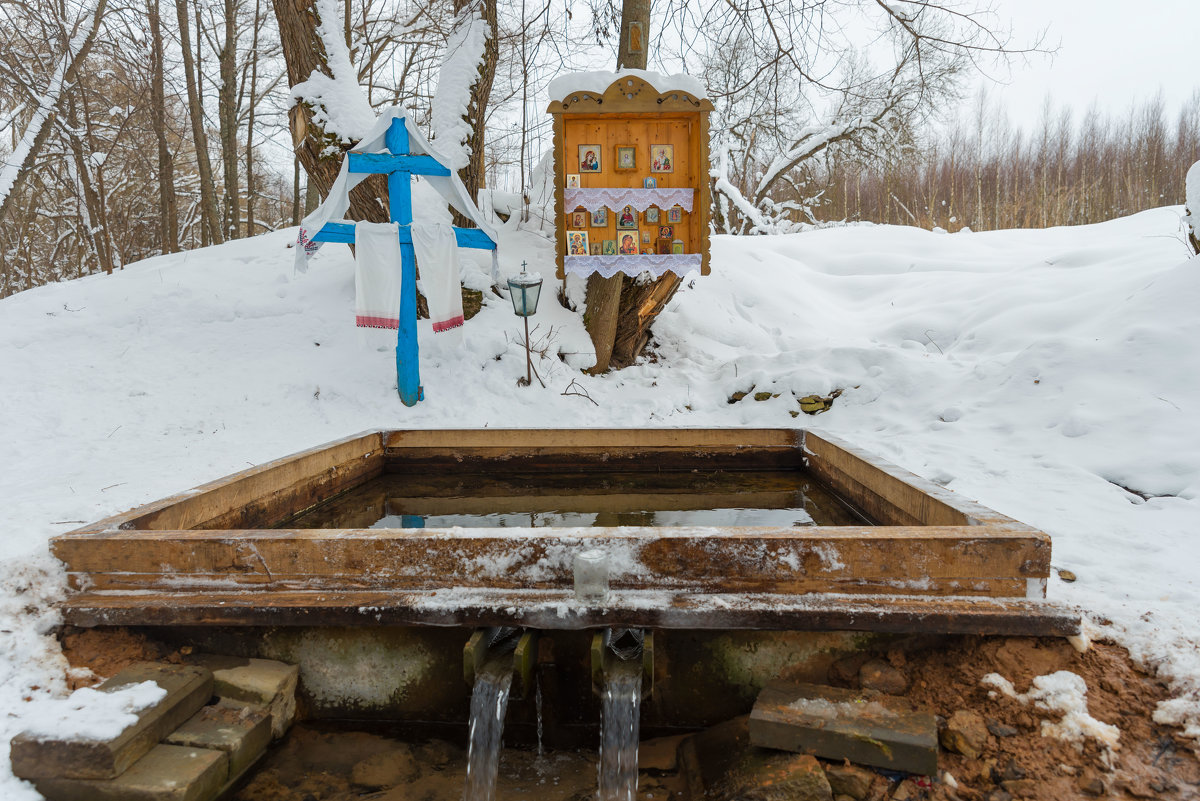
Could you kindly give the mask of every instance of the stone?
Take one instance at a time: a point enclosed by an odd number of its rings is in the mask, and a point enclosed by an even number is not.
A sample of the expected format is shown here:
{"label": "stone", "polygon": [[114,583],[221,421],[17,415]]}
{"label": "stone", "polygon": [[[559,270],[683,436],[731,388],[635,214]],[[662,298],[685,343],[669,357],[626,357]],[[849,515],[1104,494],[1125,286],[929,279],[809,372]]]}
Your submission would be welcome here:
{"label": "stone", "polygon": [[1026,778],[1027,772],[1016,762],[1015,758],[1010,758],[1004,767],[996,771],[996,775],[997,783],[1007,781],[1021,780]]}
{"label": "stone", "polygon": [[858,801],[854,797],[846,795],[834,795],[834,801]]}
{"label": "stone", "polygon": [[940,732],[939,739],[943,747],[950,751],[975,759],[980,756],[987,742],[988,731],[982,716],[971,710],[958,710],[947,721],[946,727]]}
{"label": "stone", "polygon": [[709,801],[830,801],[834,798],[825,772],[814,757],[754,747],[750,742],[747,717],[742,716],[685,738],[679,748],[680,769],[692,798],[703,798]]}
{"label": "stone", "polygon": [[677,735],[652,739],[641,742],[638,747],[638,764],[639,770],[646,770],[666,772],[676,771],[678,767],[678,747],[687,735]]}
{"label": "stone", "polygon": [[374,789],[391,787],[410,783],[420,775],[420,768],[411,749],[404,744],[394,749],[372,755],[354,765],[351,778],[354,784]]}
{"label": "stone", "polygon": [[1012,801],[1012,795],[1007,791],[1000,787],[996,787],[986,797],[987,801]]}
{"label": "stone", "polygon": [[52,801],[212,801],[221,793],[228,774],[228,760],[225,752],[170,745],[157,745],[117,778],[105,780],[60,778],[37,779],[34,783],[39,793]]}
{"label": "stone", "polygon": [[905,779],[899,783],[892,795],[892,801],[912,801],[920,797],[920,793],[919,789],[911,779]]}
{"label": "stone", "polygon": [[1005,738],[1017,735],[1019,730],[1014,727],[1003,724],[989,717],[986,722],[986,726],[989,733],[998,738]]}
{"label": "stone", "polygon": [[825,771],[832,790],[835,795],[848,796],[859,801],[866,798],[872,783],[877,774],[865,768],[849,764],[843,765],[827,765]]}
{"label": "stone", "polygon": [[854,686],[857,681],[860,668],[869,659],[867,654],[851,654],[836,661],[830,666],[828,674],[830,680],[840,686]]}
{"label": "stone", "polygon": [[1085,774],[1079,778],[1077,785],[1082,792],[1089,795],[1098,796],[1104,795],[1107,789],[1103,780],[1098,776],[1091,772],[1085,772]]}
{"label": "stone", "polygon": [[462,750],[444,740],[432,740],[418,747],[416,756],[419,763],[430,765],[437,770],[443,770]]}
{"label": "stone", "polygon": [[164,739],[167,744],[224,751],[229,759],[229,781],[235,781],[264,753],[271,740],[271,717],[265,706],[241,704],[222,699],[217,703],[204,708]]}
{"label": "stone", "polygon": [[758,697],[749,720],[750,739],[754,745],[811,754],[831,760],[847,759],[854,763],[925,775],[935,774],[937,767],[937,727],[933,714],[914,710],[906,699],[883,695],[865,698],[858,692],[820,685],[775,681],[768,684]]}
{"label": "stone", "polygon": [[137,662],[99,685],[95,689],[108,692],[145,681],[153,681],[166,691],[166,696],[156,704],[139,712],[137,721],[115,737],[103,741],[65,738],[61,739],[43,738],[25,732],[12,738],[10,757],[13,773],[20,778],[91,779],[111,779],[119,776],[156,746],[165,736],[192,716],[212,697],[213,675],[202,667]]}
{"label": "stone", "polygon": [[900,695],[908,689],[908,678],[899,670],[886,662],[877,659],[873,659],[863,664],[859,671],[859,681],[862,688],[882,692],[887,695]]}
{"label": "stone", "polygon": [[1059,569],[1058,573],[1061,580],[1068,583],[1075,582],[1077,578],[1076,574],[1072,571],[1064,569]]}
{"label": "stone", "polygon": [[194,654],[187,657],[189,662],[204,666],[212,671],[214,682],[214,694],[224,698],[263,705],[270,711],[273,738],[279,739],[287,731],[296,715],[296,692],[299,670],[297,666],[273,660],[204,654]]}
{"label": "stone", "polygon": [[1015,780],[1002,780],[1001,787],[1015,798],[1032,798],[1036,796],[1038,791],[1038,783],[1031,779],[1017,779]]}

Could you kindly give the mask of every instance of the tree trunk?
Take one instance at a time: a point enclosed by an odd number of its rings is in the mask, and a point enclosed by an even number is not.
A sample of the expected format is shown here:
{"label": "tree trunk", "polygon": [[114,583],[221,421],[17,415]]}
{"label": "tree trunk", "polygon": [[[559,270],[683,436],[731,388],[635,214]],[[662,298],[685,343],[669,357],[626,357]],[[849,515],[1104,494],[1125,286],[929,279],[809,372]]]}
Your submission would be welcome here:
{"label": "tree trunk", "polygon": [[[620,368],[633,363],[648,341],[651,325],[658,314],[678,289],[682,278],[670,273],[654,281],[641,284],[618,273],[610,279],[594,274],[588,277],[584,322],[596,352],[596,364],[588,371],[594,374],[603,373],[613,367]],[[650,23],[650,0],[623,0],[621,29],[617,63],[617,69],[647,69]]]}
{"label": "tree trunk", "polygon": [[165,89],[163,63],[163,45],[160,22],[159,0],[148,0],[147,8],[151,37],[151,117],[157,142],[158,176],[160,200],[159,205],[161,253],[173,253],[179,251],[178,238],[179,225],[178,210],[174,186],[174,168],[173,159],[168,146],[166,126]]}
{"label": "tree trunk", "polygon": [[106,12],[107,0],[99,0],[87,34],[76,53],[69,53],[71,41],[64,37],[62,78],[57,94],[43,96],[41,105],[23,136],[32,138],[21,158],[16,159],[17,146],[9,155],[10,165],[0,172],[0,184],[7,182],[7,186],[0,185],[0,192],[4,193],[0,201],[0,224],[4,223],[9,216],[14,198],[19,195],[52,131],[54,118],[60,111],[94,43]]}
{"label": "tree trunk", "polygon": [[[498,28],[496,0],[454,0],[454,12],[456,16],[476,3],[480,3],[488,33],[483,60],[479,68],[478,77],[471,90],[471,97],[465,118],[471,127],[471,134],[466,144],[470,151],[469,164],[458,172],[472,200],[477,202],[479,189],[484,186],[485,126],[486,113],[498,62]],[[452,209],[455,225],[463,227],[474,227],[474,223]]]}
{"label": "tree trunk", "polygon": [[186,0],[175,0],[176,10],[188,97],[189,113],[200,181],[202,229],[206,229],[213,242],[222,242],[216,194],[203,123],[203,114],[197,81],[196,67],[190,43],[190,24]]}
{"label": "tree trunk", "polygon": [[223,235],[226,240],[239,237],[241,218],[239,196],[237,125],[236,23],[237,10],[234,0],[224,0],[224,39],[219,55],[219,70],[221,82],[218,91],[218,110],[224,185],[224,224]]}
{"label": "tree trunk", "polygon": [[255,219],[254,214],[255,189],[253,159],[253,137],[255,117],[257,80],[258,52],[259,33],[261,25],[261,0],[255,0],[254,27],[251,48],[251,69],[246,148],[246,236],[254,236]]}
{"label": "tree trunk", "polygon": [[[307,80],[314,70],[330,75],[325,47],[317,29],[319,19],[314,0],[272,0],[279,28],[281,45],[287,67],[289,87]],[[306,103],[298,103],[289,110],[289,123],[295,152],[308,177],[309,190],[318,192],[321,197],[326,197],[340,169],[342,157],[323,154],[328,144],[333,144],[320,126],[313,122],[313,109]],[[388,222],[386,176],[373,175],[358,185],[349,195],[350,205],[348,216],[352,219],[375,222]]]}

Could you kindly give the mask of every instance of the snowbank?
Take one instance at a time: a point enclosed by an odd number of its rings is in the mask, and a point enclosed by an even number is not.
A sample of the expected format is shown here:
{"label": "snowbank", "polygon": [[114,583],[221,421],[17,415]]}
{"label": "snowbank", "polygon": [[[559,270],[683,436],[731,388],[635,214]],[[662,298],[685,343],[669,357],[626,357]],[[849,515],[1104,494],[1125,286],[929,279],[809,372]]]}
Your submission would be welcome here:
{"label": "snowbank", "polygon": [[[49,605],[64,592],[62,574],[47,552],[47,538],[92,520],[356,431],[381,427],[563,426],[811,426],[844,437],[942,485],[1053,535],[1054,565],[1078,574],[1071,585],[1051,578],[1049,596],[1086,609],[1100,634],[1116,638],[1173,686],[1177,697],[1158,713],[1200,735],[1200,639],[1194,622],[1200,599],[1195,567],[1200,561],[1200,363],[1200,271],[1181,258],[1177,206],[1090,227],[948,235],[901,227],[859,225],[774,237],[713,237],[711,277],[690,276],[655,326],[658,358],[604,377],[582,375],[594,358],[579,314],[561,306],[551,278],[532,324],[536,367],[548,388],[516,386],[525,371],[520,322],[507,299],[485,292],[483,311],[466,325],[460,346],[419,324],[424,402],[409,410],[395,394],[394,340],[353,328],[353,264],[346,246],[326,245],[303,275],[291,269],[295,229],[131,265],[118,274],[44,286],[0,301],[0,365],[8,424],[0,456],[0,704],[0,742],[25,727],[34,707],[23,699],[65,695],[64,663],[47,631],[57,620]],[[514,228],[515,220],[501,231],[500,272],[554,272],[552,240]],[[827,414],[792,419],[796,397],[845,389]],[[488,254],[463,251],[465,282],[477,290],[490,286]],[[0,798],[36,799],[30,786],[12,780],[0,753]],[[728,403],[730,395],[753,387],[780,397]],[[578,299],[582,282],[570,281],[566,297]],[[592,397],[562,393],[571,385]]]}

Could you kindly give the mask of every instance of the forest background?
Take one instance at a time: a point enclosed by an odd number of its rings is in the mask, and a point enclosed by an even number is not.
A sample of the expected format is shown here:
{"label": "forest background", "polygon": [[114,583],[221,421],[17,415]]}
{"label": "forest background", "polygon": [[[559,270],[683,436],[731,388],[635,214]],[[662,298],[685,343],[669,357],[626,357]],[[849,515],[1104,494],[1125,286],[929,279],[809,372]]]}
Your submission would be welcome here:
{"label": "forest background", "polygon": [[[51,281],[116,269],[143,258],[248,236],[296,224],[320,199],[294,152],[288,114],[295,104],[279,21],[315,8],[344,41],[351,76],[372,109],[404,103],[438,146],[461,134],[437,116],[438,83],[464,47],[464,21],[483,20],[495,73],[478,127],[487,134],[476,149],[480,204],[552,234],[545,189],[550,134],[546,86],[563,71],[612,67],[623,11],[610,0],[581,4],[455,0],[293,0],[134,0],[23,0],[0,6],[0,298]],[[703,80],[717,108],[712,121],[714,216],[718,233],[786,233],[807,225],[860,221],[974,230],[1092,223],[1184,200],[1184,174],[1200,156],[1200,88],[1176,109],[1152,92],[1125,110],[1047,101],[1037,124],[1026,129],[1009,122],[1003,106],[975,87],[993,57],[1051,50],[1044,40],[1017,41],[1008,34],[1002,14],[976,9],[929,21],[917,39],[904,30],[924,21],[894,13],[898,4],[801,2],[758,4],[781,29],[759,26],[741,3],[725,3],[727,19],[705,4],[674,0],[654,4],[649,68],[690,72]],[[836,16],[836,6],[857,7],[851,24]],[[939,37],[957,46],[937,48]]]}

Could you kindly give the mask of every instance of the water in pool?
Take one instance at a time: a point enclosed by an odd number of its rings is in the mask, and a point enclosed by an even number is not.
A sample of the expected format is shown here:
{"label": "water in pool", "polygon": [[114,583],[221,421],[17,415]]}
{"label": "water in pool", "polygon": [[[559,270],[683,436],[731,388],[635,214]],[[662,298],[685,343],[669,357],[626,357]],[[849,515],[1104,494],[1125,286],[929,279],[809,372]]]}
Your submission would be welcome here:
{"label": "water in pool", "polygon": [[631,526],[764,526],[861,525],[868,522],[800,470],[772,471],[616,472],[477,474],[451,473],[386,473],[279,524],[287,528],[381,528]]}

